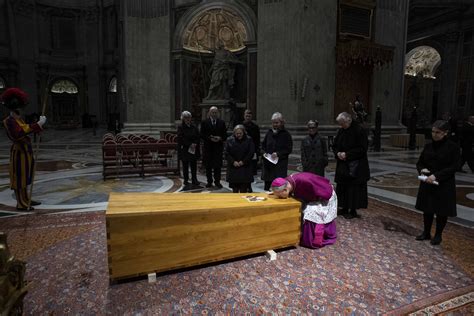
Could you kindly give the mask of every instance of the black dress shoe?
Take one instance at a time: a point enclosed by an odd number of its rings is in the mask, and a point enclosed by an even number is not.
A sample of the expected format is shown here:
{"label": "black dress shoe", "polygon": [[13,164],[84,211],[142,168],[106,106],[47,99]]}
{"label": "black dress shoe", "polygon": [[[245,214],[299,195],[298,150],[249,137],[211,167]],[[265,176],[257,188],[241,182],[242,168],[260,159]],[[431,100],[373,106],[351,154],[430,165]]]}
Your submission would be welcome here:
{"label": "black dress shoe", "polygon": [[32,200],[31,201],[30,205],[33,206],[41,205],[41,202],[36,201]]}
{"label": "black dress shoe", "polygon": [[419,235],[414,239],[419,240],[427,240],[431,239],[431,235],[424,232],[423,233]]}
{"label": "black dress shoe", "polygon": [[197,180],[193,180],[192,183],[194,185],[200,185],[200,182]]}
{"label": "black dress shoe", "polygon": [[216,187],[220,189],[223,188],[222,184],[218,183],[216,183]]}
{"label": "black dress shoe", "polygon": [[440,236],[435,235],[433,238],[434,239],[431,239],[430,243],[433,245],[439,245],[441,243],[442,239],[442,237]]}
{"label": "black dress shoe", "polygon": [[212,184],[211,183],[207,183],[206,186],[206,188],[208,188],[212,187]]}
{"label": "black dress shoe", "polygon": [[189,182],[188,181],[184,181],[183,184],[184,186],[188,186],[189,184]]}

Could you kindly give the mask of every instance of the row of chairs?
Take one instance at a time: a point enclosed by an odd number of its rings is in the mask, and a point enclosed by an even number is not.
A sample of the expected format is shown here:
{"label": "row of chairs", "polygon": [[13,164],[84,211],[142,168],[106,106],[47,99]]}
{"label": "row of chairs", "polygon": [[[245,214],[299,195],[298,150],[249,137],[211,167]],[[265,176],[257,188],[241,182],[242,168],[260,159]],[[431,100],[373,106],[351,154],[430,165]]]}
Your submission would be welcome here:
{"label": "row of chairs", "polygon": [[175,143],[177,139],[177,135],[172,133],[166,133],[163,138],[157,139],[149,135],[139,134],[119,134],[115,135],[111,133],[105,133],[102,139],[103,143],[108,140],[113,140],[118,143],[120,143],[126,140],[130,140],[134,143],[139,143],[143,140],[147,140],[150,143]]}
{"label": "row of chairs", "polygon": [[177,150],[176,137],[172,135],[165,139],[156,139],[147,135],[141,135],[131,134],[127,135],[121,134],[114,135],[109,133],[104,135],[102,141],[103,163],[103,176],[104,180],[108,177],[117,177],[121,175],[137,174],[143,177],[147,174],[167,173],[172,172],[179,175],[179,165],[177,155]]}

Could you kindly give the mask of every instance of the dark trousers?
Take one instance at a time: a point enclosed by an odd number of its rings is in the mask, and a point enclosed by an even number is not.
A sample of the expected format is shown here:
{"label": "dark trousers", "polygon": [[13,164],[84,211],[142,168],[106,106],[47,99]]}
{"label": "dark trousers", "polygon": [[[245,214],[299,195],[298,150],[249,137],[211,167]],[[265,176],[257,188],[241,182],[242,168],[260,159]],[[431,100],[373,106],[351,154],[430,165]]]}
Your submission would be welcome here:
{"label": "dark trousers", "polygon": [[249,186],[251,189],[251,184],[249,183],[231,183],[230,186],[232,187],[233,193],[246,193],[251,192],[253,191],[249,191]]}
{"label": "dark trousers", "polygon": [[207,182],[208,184],[212,184],[213,180],[213,172],[214,174],[214,180],[215,184],[219,184],[221,179],[221,167],[217,167],[207,166],[206,164],[206,172]]}
{"label": "dark trousers", "polygon": [[[437,236],[441,237],[443,231],[447,223],[448,216],[443,216],[437,215],[436,218],[436,227],[435,236]],[[428,235],[430,235],[432,223],[434,218],[434,214],[429,214],[425,213],[423,214],[424,222],[424,232]]]}
{"label": "dark trousers", "polygon": [[272,181],[265,181],[264,184],[264,189],[265,191],[269,191],[270,190]]}
{"label": "dark trousers", "polygon": [[474,173],[474,161],[472,153],[472,150],[464,148],[463,147],[462,152],[461,159],[459,169],[461,170],[465,163],[467,162],[468,165],[472,173],[473,171]]}
{"label": "dark trousers", "polygon": [[190,166],[191,172],[192,182],[196,184],[198,182],[197,177],[197,161],[195,160],[191,160],[193,161],[182,161],[183,169],[183,178],[185,183],[188,183],[189,181],[189,168]]}
{"label": "dark trousers", "polygon": [[251,162],[253,173],[255,175],[257,175],[257,168],[258,164],[257,166],[258,161],[257,159],[253,159]]}

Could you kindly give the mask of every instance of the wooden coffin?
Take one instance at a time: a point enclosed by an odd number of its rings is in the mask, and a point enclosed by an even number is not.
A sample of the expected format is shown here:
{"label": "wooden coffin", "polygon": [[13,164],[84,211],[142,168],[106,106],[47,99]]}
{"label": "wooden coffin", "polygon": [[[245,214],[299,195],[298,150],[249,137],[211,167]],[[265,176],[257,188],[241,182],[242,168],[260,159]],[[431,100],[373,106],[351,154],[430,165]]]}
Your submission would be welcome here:
{"label": "wooden coffin", "polygon": [[300,237],[300,202],[293,199],[282,199],[268,198],[267,194],[251,194],[255,196],[266,197],[265,201],[253,202],[243,198],[244,194],[224,193],[205,194],[193,193],[184,194],[168,193],[111,193],[106,216],[109,273],[112,281],[125,278],[191,266],[263,252],[274,249],[297,245]]}

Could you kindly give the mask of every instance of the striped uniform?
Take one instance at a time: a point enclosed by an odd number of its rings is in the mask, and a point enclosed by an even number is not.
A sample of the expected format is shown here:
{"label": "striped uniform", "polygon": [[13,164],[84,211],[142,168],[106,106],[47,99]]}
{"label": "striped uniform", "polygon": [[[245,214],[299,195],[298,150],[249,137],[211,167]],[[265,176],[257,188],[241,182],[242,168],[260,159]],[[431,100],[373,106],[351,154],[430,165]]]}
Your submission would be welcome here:
{"label": "striped uniform", "polygon": [[7,135],[12,142],[13,142],[10,151],[10,164],[9,168],[10,180],[10,188],[15,191],[17,202],[17,208],[26,208],[29,204],[29,199],[27,189],[27,185],[31,184],[33,172],[34,162],[31,140],[28,134],[42,131],[42,129],[37,123],[27,124],[20,118],[14,118],[11,114],[3,122]]}

